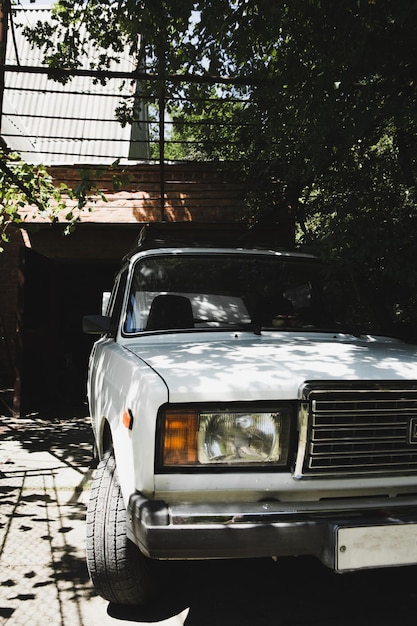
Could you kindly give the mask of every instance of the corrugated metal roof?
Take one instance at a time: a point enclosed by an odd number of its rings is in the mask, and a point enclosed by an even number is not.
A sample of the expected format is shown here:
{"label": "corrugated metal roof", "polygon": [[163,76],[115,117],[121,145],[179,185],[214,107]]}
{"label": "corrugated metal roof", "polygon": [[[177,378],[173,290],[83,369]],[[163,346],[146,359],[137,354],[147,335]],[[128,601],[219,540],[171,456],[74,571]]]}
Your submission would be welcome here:
{"label": "corrugated metal roof", "polygon": [[[111,164],[117,159],[128,159],[131,136],[131,126],[122,127],[115,117],[115,109],[122,99],[133,94],[132,87],[126,79],[110,78],[105,86],[94,83],[92,78],[84,76],[75,76],[65,85],[49,79],[46,74],[7,71],[5,75],[5,94],[1,134],[8,146],[13,150],[19,151],[27,162],[50,165],[63,164]],[[33,25],[38,21],[50,20],[50,9],[13,8],[12,16],[15,38],[8,33],[6,64],[37,67],[44,66],[42,52],[37,48],[33,49],[22,34],[22,25]],[[109,70],[130,73],[134,68],[134,59],[127,54],[120,56],[119,63],[114,62]],[[102,52],[91,47],[82,69],[89,69],[88,60]],[[146,125],[142,124],[144,139],[147,131]],[[146,150],[141,157],[146,158]]]}

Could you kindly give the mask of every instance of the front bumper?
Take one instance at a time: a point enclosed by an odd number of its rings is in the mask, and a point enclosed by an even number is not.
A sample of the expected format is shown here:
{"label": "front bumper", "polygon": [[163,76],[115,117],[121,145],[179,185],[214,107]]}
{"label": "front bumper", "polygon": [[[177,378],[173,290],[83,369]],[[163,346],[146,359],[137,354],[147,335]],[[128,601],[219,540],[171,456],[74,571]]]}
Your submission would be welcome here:
{"label": "front bumper", "polygon": [[341,570],[411,564],[417,563],[417,497],[368,498],[290,504],[273,501],[253,503],[189,503],[169,505],[162,501],[148,500],[140,494],[133,494],[129,502],[127,520],[127,535],[147,557],[158,559],[204,559],[310,555],[318,558],[331,569]]}

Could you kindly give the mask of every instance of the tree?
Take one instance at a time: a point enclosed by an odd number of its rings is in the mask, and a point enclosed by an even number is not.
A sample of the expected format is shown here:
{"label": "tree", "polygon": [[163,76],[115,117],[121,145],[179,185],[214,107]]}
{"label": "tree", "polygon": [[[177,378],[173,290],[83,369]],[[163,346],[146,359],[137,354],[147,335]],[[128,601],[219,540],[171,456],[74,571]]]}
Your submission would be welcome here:
{"label": "tree", "polygon": [[[43,215],[52,221],[56,221],[60,212],[66,208],[63,192],[68,196],[72,196],[71,192],[64,184],[59,188],[54,185],[52,180],[46,169],[41,166],[33,166],[26,163],[16,154],[0,150],[0,242],[0,252],[4,250],[3,245],[9,241],[9,234],[11,226],[21,226],[24,221],[21,214],[21,210],[31,204],[37,209],[37,213]],[[70,222],[74,222],[74,213],[67,210],[67,218]]]}
{"label": "tree", "polygon": [[[55,224],[63,214],[65,220],[64,235],[72,232],[80,218],[81,212],[98,197],[102,200],[107,201],[92,179],[94,172],[87,170],[80,170],[80,182],[72,189],[63,183],[57,185],[43,165],[31,165],[22,160],[19,155],[0,147],[0,252],[4,252],[4,245],[8,243],[10,230],[14,227],[30,227],[31,223],[26,218],[28,204],[34,209],[33,217],[44,217]],[[118,177],[119,181],[123,179],[123,173]],[[94,174],[99,175],[101,171],[97,170]]]}
{"label": "tree", "polygon": [[[84,43],[79,25],[87,25],[87,35],[108,52],[90,63],[91,69],[104,69],[128,45],[133,55],[145,50],[148,75],[155,77],[148,85],[148,93],[157,94],[161,85],[171,93],[176,92],[195,102],[213,93],[212,81],[223,82],[223,91],[239,97],[243,90],[250,100],[245,117],[259,121],[256,128],[242,130],[244,145],[258,163],[266,164],[264,171],[282,181],[282,197],[300,209],[299,200],[304,189],[336,163],[341,162],[349,150],[359,141],[371,145],[385,131],[387,121],[394,123],[398,150],[408,182],[414,185],[410,139],[414,132],[415,118],[414,110],[416,41],[414,37],[417,13],[412,0],[399,3],[394,0],[345,0],[335,3],[330,0],[301,0],[270,2],[266,0],[149,0],[91,1],[84,5],[61,0],[54,7],[54,18],[50,23],[37,25],[30,33],[33,42],[43,46],[50,67],[75,69],[80,67]],[[205,104],[193,113],[203,115]],[[242,110],[236,109],[236,116],[242,115]]]}
{"label": "tree", "polygon": [[[253,183],[247,206],[252,220],[273,220],[278,210],[293,211],[299,224],[299,241],[349,266],[360,284],[364,276],[377,287],[387,319],[406,319],[416,312],[417,304],[410,294],[415,293],[417,278],[409,269],[415,244],[416,204],[417,122],[415,103],[417,86],[417,6],[413,0],[339,0],[274,0],[125,0],[74,4],[65,0],[60,0],[54,8],[54,20],[45,26],[38,25],[29,35],[36,44],[43,46],[47,62],[53,68],[78,68],[84,51],[79,25],[85,24],[91,38],[108,51],[91,69],[105,69],[127,44],[133,53],[146,56],[147,95],[157,97],[161,89],[194,103],[193,111],[185,106],[171,112],[184,126],[176,133],[183,139],[198,134],[205,139],[198,155],[224,157],[210,140],[209,127],[190,124],[207,117],[207,98],[221,94],[241,101],[225,114],[230,123],[221,132],[234,138],[228,145],[227,159],[239,158],[244,173]],[[224,122],[224,113],[211,109],[211,117]]]}

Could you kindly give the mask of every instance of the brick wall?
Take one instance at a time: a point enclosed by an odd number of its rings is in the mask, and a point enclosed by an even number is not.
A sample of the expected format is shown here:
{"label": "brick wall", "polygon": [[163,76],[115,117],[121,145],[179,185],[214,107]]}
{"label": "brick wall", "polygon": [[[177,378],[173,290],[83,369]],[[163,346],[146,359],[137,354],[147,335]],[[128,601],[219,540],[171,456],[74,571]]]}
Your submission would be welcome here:
{"label": "brick wall", "polygon": [[[95,202],[88,205],[92,213],[83,213],[82,222],[115,222],[119,223],[157,221],[233,221],[241,218],[245,188],[238,172],[229,167],[222,167],[204,163],[185,163],[181,164],[164,165],[162,171],[158,164],[126,166],[114,169],[108,168],[97,171],[94,167],[83,168],[93,183],[108,198],[106,203],[96,196]],[[79,181],[79,168],[57,167],[48,168],[54,180],[64,182],[73,188]],[[119,177],[119,183],[115,185],[113,181]]]}
{"label": "brick wall", "polygon": [[[183,163],[160,166],[152,164],[100,169],[89,167],[83,168],[92,182],[106,197],[106,203],[98,194],[88,206],[92,210],[81,212],[81,225],[71,237],[62,237],[62,227],[52,226],[47,219],[40,219],[31,206],[21,213],[30,222],[40,223],[38,231],[25,236],[25,242],[19,230],[15,233],[5,252],[0,254],[0,313],[4,327],[4,338],[0,344],[0,376],[5,381],[12,360],[17,372],[13,407],[17,410],[20,396],[20,359],[25,350],[21,345],[22,327],[25,245],[32,245],[34,251],[52,259],[71,259],[89,261],[120,259],[134,242],[141,223],[156,221],[187,221],[205,223],[209,222],[226,223],[240,221],[244,215],[243,200],[247,190],[238,171],[228,165],[200,163]],[[293,217],[284,209],[278,216],[278,245],[291,247],[293,243]],[[80,168],[57,166],[48,168],[56,184],[63,182],[72,188],[80,181]],[[66,210],[60,221],[65,222]],[[114,184],[115,177],[119,183]]]}
{"label": "brick wall", "polygon": [[[159,164],[127,165],[115,168],[73,167],[55,166],[47,168],[57,185],[64,181],[71,189],[80,183],[80,170],[91,183],[93,189],[98,189],[100,193],[91,194],[93,199],[79,215],[81,222],[99,224],[135,224],[143,222],[160,221],[231,222],[241,220],[245,215],[244,198],[249,189],[248,184],[242,181],[242,174],[230,164],[197,163],[165,164],[161,170]],[[293,236],[294,230],[293,217],[285,206],[274,215],[282,233],[281,245],[293,245]],[[35,214],[34,207],[28,207],[22,213],[30,224]],[[48,219],[36,216],[34,222],[50,223]],[[74,208],[76,203],[68,199],[68,208]],[[65,221],[67,210],[62,213],[60,221]]]}
{"label": "brick wall", "polygon": [[[128,165],[115,168],[96,168],[89,166],[82,168],[93,184],[107,197],[107,203],[97,196],[95,202],[88,205],[91,211],[82,211],[81,223],[107,226],[108,233],[100,238],[108,238],[116,245],[120,237],[120,243],[113,256],[119,259],[119,249],[125,251],[127,242],[134,241],[134,236],[122,228],[143,222],[158,221],[232,222],[241,220],[244,214],[243,199],[247,189],[238,170],[229,164],[194,163],[165,164],[161,170],[159,164]],[[18,311],[19,285],[22,285],[21,249],[24,244],[22,237],[18,230],[4,253],[0,253],[0,312],[6,332],[14,347],[16,340],[16,328],[18,324]],[[85,255],[87,249],[93,257],[95,253],[90,241],[85,241],[88,233],[81,232],[64,242],[61,232],[42,233],[53,256],[59,257],[59,251],[71,246],[71,257]],[[55,166],[48,168],[57,185],[63,182],[73,188],[80,180],[80,166]],[[291,246],[293,242],[293,217],[284,209],[278,217],[281,232],[279,245]],[[33,206],[21,213],[28,218],[28,223],[48,222],[35,216]],[[161,188],[164,196],[163,209],[161,203]],[[104,248],[111,249],[110,241]],[[115,177],[119,182],[114,184]]]}

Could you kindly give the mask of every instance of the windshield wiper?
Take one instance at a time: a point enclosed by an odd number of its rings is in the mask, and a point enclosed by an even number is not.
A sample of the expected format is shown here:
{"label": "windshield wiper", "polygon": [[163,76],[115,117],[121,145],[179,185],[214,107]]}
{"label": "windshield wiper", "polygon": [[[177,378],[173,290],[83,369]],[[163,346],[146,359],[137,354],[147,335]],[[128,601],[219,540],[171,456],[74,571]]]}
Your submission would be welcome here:
{"label": "windshield wiper", "polygon": [[261,335],[262,327],[260,323],[254,321],[246,322],[242,322],[224,321],[216,319],[208,318],[197,318],[193,320],[197,324],[201,323],[202,324],[216,324],[216,326],[198,327],[199,326],[194,327],[200,330],[235,330],[247,332],[252,332],[256,335]]}

